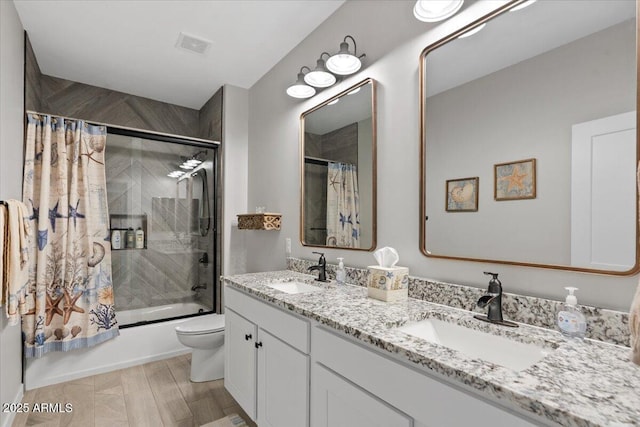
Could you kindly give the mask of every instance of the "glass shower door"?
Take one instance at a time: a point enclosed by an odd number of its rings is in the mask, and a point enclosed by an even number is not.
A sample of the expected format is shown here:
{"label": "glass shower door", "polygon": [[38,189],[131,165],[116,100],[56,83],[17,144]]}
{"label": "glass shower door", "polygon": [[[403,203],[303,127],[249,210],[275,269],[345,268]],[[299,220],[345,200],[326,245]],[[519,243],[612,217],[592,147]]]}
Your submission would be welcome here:
{"label": "glass shower door", "polygon": [[123,326],[141,324],[175,318],[213,312],[215,307],[215,262],[214,209],[215,146],[186,140],[154,140],[152,135],[110,128],[107,140],[106,158],[107,190],[110,218],[114,293],[119,322]]}

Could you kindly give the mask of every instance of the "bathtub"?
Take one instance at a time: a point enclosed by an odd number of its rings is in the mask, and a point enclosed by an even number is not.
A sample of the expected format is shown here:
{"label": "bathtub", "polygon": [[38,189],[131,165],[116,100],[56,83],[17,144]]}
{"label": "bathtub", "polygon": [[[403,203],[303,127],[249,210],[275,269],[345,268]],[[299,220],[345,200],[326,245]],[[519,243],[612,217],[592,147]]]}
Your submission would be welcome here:
{"label": "bathtub", "polygon": [[[189,353],[192,349],[184,346],[178,341],[175,331],[177,325],[190,319],[186,318],[143,325],[122,329],[118,337],[93,347],[65,352],[51,352],[39,359],[26,359],[25,388],[27,390],[98,374]],[[133,312],[153,312],[147,315],[157,315],[156,320],[169,316],[178,316],[191,313],[205,307],[195,303],[185,303],[168,306],[161,306],[147,309],[129,310]],[[120,325],[135,318],[141,314],[124,311],[115,315]],[[214,314],[202,315],[213,318]],[[134,322],[140,321],[139,317]]]}
{"label": "bathtub", "polygon": [[192,302],[188,303],[182,303],[165,305],[153,307],[129,310],[120,312],[116,311],[116,318],[120,327],[130,325],[142,321],[155,321],[163,319],[183,316],[197,313],[201,311],[206,312],[212,310],[203,304]]}

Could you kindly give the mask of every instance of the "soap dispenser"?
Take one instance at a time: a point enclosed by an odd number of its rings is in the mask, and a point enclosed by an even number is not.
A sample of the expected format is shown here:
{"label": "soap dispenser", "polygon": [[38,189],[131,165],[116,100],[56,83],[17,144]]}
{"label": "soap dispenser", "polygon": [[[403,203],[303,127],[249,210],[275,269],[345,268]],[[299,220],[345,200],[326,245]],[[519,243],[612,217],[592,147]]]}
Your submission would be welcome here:
{"label": "soap dispenser", "polygon": [[344,258],[340,257],[338,257],[339,264],[336,270],[336,281],[338,285],[344,285],[345,283],[346,275],[346,271],[344,266],[343,261]]}
{"label": "soap dispenser", "polygon": [[582,313],[577,304],[577,297],[573,294],[579,288],[571,287],[564,287],[570,293],[567,296],[564,304],[562,304],[557,314],[557,324],[560,331],[565,336],[573,338],[584,338],[586,334],[586,321],[585,317]]}

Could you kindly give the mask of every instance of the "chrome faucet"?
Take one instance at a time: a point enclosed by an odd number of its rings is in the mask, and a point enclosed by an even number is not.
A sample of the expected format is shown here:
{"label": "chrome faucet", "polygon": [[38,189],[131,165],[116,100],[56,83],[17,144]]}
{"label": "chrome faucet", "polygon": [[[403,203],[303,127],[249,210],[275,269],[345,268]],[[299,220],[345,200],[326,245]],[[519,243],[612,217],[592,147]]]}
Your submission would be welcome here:
{"label": "chrome faucet", "polygon": [[326,278],[326,260],[324,254],[325,253],[316,252],[312,253],[320,255],[320,257],[317,265],[312,266],[307,269],[310,271],[318,270],[318,278],[315,280],[322,282],[329,282]]}
{"label": "chrome faucet", "polygon": [[481,308],[488,307],[487,315],[475,315],[474,318],[491,323],[495,323],[512,327],[519,327],[516,323],[504,320],[502,313],[502,294],[503,292],[501,283],[498,279],[498,273],[484,272],[485,275],[492,275],[487,291],[477,302],[477,306]]}

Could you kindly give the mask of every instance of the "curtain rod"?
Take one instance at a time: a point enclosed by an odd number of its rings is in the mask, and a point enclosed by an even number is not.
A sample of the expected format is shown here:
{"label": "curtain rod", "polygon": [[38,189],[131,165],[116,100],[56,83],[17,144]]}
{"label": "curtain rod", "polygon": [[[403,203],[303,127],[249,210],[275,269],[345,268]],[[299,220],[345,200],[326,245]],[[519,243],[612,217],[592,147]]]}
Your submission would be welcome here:
{"label": "curtain rod", "polygon": [[137,132],[146,133],[169,137],[185,139],[212,144],[220,145],[220,141],[209,140],[201,138],[194,137],[167,133],[144,129],[135,128],[98,122],[90,120],[81,119],[73,117],[66,116],[62,116],[58,114],[45,113],[32,110],[25,110],[26,113],[33,114],[40,116],[46,116],[46,115],[54,117],[54,116],[61,117],[73,120],[80,120],[84,121],[93,125],[102,126],[106,126],[108,130],[108,128],[113,128],[132,131]]}

